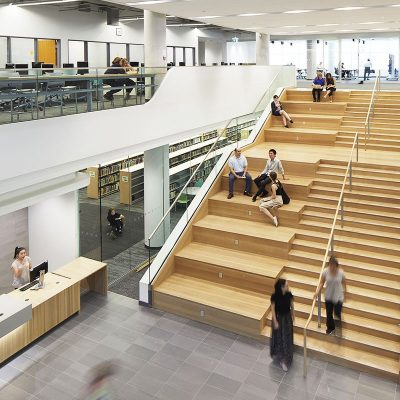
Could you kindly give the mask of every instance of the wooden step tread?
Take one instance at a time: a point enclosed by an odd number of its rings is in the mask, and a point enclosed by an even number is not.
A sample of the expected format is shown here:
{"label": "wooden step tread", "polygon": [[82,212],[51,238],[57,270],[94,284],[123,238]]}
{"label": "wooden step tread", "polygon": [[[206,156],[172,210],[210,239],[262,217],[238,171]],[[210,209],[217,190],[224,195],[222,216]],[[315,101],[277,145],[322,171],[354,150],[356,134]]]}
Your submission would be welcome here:
{"label": "wooden step tread", "polygon": [[[380,305],[379,302],[374,303],[366,302],[358,300],[351,298],[346,298],[343,307],[343,312],[345,313],[352,310],[358,311],[372,316],[372,314],[379,315],[377,316],[390,318],[396,321],[397,323],[400,322],[400,310],[391,309],[385,306]],[[291,287],[291,291],[296,301],[296,297],[300,302],[302,298],[303,299],[311,302],[313,298],[315,291],[308,290],[296,287]]]}
{"label": "wooden step tread", "polygon": [[245,316],[252,319],[261,320],[268,309],[270,301],[268,295],[263,295],[251,292],[243,289],[235,288],[176,273],[175,272],[154,289],[155,291],[202,304],[236,314]]}
{"label": "wooden step tread", "polygon": [[[393,144],[384,144],[374,143],[369,140],[368,142],[367,140],[367,148],[371,149],[373,148],[381,150],[396,151],[400,150],[400,142],[398,146]],[[349,146],[352,144],[352,143],[344,141],[337,140],[334,145]]]}
{"label": "wooden step tread", "polygon": [[[340,257],[339,261],[344,270],[346,271],[346,266],[370,270],[381,271],[388,274],[400,277],[400,269],[396,267],[383,266],[378,263],[368,262],[362,262],[350,259],[344,257]],[[300,250],[290,250],[289,256],[295,256],[300,257],[306,259],[310,259],[319,261],[322,266],[323,257],[325,257],[321,254],[313,253]],[[288,260],[291,262],[291,259]]]}
{"label": "wooden step tread", "polygon": [[[365,346],[369,346],[378,350],[381,349],[393,353],[393,357],[399,357],[400,349],[400,342],[375,336],[373,335],[357,331],[343,327],[342,330],[340,339],[343,341],[350,341],[354,343],[359,343]],[[317,321],[311,320],[307,330],[326,336],[326,328],[323,324],[319,329]],[[296,315],[294,326],[299,331],[304,328],[307,321],[307,319]],[[272,320],[271,313],[268,313],[267,319],[271,325],[270,321]],[[337,340],[337,337],[329,337],[328,340]],[[343,314],[343,322],[345,318]]]}
{"label": "wooden step tread", "polygon": [[[398,336],[400,340],[400,326],[396,324],[386,322],[367,317],[369,316],[364,317],[350,313],[346,313],[344,308],[342,316],[342,319],[345,324],[353,325],[353,326],[362,328],[366,328],[370,330],[375,331],[378,333],[385,334],[389,333],[392,336]],[[299,302],[295,302],[295,313],[301,313],[308,318],[311,310],[311,304],[307,304]],[[316,305],[313,311],[313,320],[317,320],[318,314],[318,309]],[[326,316],[325,306],[321,306],[321,315],[324,320]]]}
{"label": "wooden step tread", "polygon": [[296,127],[296,123],[292,124],[294,125],[291,125],[289,130],[282,126],[280,127],[270,127],[263,130],[266,132],[272,132],[299,133],[308,134],[306,133],[313,134],[323,134],[336,135],[338,132],[338,130],[319,129],[305,128],[298,128]]}
{"label": "wooden step tread", "polygon": [[[384,220],[369,219],[364,217],[361,213],[360,216],[353,216],[345,215],[345,223],[347,222],[364,223],[362,224],[377,225],[382,226],[390,228],[399,228],[399,224],[396,222],[392,222]],[[306,210],[302,213],[303,217],[307,216],[311,217],[326,218],[333,220],[333,215],[330,213],[319,212],[311,210]],[[340,224],[340,215],[337,220],[337,224]]]}
{"label": "wooden step tread", "polygon": [[[310,99],[309,101],[303,100],[285,100],[283,103],[284,105],[289,104],[293,104],[310,105],[315,105],[315,102],[313,102],[311,92],[310,90]],[[320,102],[316,104],[318,104],[322,105],[323,104],[327,106],[333,105],[337,105],[346,106],[347,104],[347,102],[337,102],[333,103],[325,102]],[[306,110],[306,107],[303,108]]]}
{"label": "wooden step tread", "polygon": [[242,220],[241,219],[239,224],[237,219],[212,215],[207,215],[207,216],[195,223],[194,226],[209,229],[218,230],[225,233],[227,232],[242,235],[244,235],[285,242],[289,242],[294,237],[294,228],[279,227],[279,229],[272,229],[271,224],[267,224],[267,222],[257,222]]}
{"label": "wooden step tread", "polygon": [[[353,185],[353,189],[351,192],[347,189],[345,189],[345,195],[349,196],[354,195],[358,195],[369,196],[377,198],[382,197],[380,194],[372,192],[367,192],[360,190],[355,189]],[[312,190],[322,190],[327,192],[328,193],[333,193],[339,195],[340,193],[340,188],[324,187],[326,186],[313,185]],[[385,193],[385,198],[388,199],[399,200],[399,196],[395,194],[393,194]]]}
{"label": "wooden step tread", "polygon": [[[400,185],[400,174],[384,177],[380,176],[375,176],[372,178],[372,176],[365,176],[367,175],[358,174],[353,170],[352,176],[354,181],[355,179],[359,179],[371,182],[372,179],[375,182],[385,183],[387,185],[395,184],[396,185]],[[328,180],[332,177],[339,178],[335,181],[343,182],[345,170],[343,170],[343,175],[339,175],[332,171],[317,171],[317,176],[320,177],[326,176]],[[371,174],[372,175],[372,171]]]}
{"label": "wooden step tread", "polygon": [[176,253],[175,257],[190,259],[215,265],[226,268],[234,269],[254,274],[272,278],[276,278],[282,270],[284,261],[276,258],[245,252],[227,249],[216,246],[196,242],[192,242]]}
{"label": "wooden step tread", "polygon": [[342,120],[342,116],[334,115],[328,115],[320,114],[322,115],[308,114],[292,113],[291,116],[294,121],[295,121],[296,118],[315,119],[329,120],[333,119],[334,120],[340,121]]}
{"label": "wooden step tread", "polygon": [[[340,225],[336,227],[336,231],[343,232],[360,234],[371,235],[371,230],[369,229],[352,226],[346,226],[342,229]],[[374,231],[372,235],[385,239],[389,239],[387,240],[393,239],[400,240],[400,234],[390,232],[378,231]],[[323,227],[330,231],[332,226],[332,222],[325,222],[321,221],[317,223],[319,227]],[[300,221],[300,225],[310,226],[315,228],[315,221],[308,221],[307,219],[303,219]],[[345,237],[347,235],[342,235]]]}
{"label": "wooden step tread", "polygon": [[[342,182],[334,179],[317,177],[313,180],[318,186],[324,183],[332,184],[337,185],[341,189]],[[375,187],[379,190],[380,189],[386,189],[390,190],[399,191],[399,195],[400,193],[400,187],[394,186],[388,186],[387,182],[383,182],[374,179],[374,187]],[[352,192],[356,192],[358,187],[364,187],[366,186],[361,183],[352,181],[352,185],[353,187]],[[349,190],[349,181],[347,181],[346,186],[347,190]],[[369,187],[365,190],[368,190],[368,194],[373,188]],[[363,193],[363,190],[359,192]]]}
{"label": "wooden step tread", "polygon": [[[400,281],[398,281],[396,276],[385,278],[380,278],[373,276],[368,275],[368,270],[363,269],[363,273],[356,273],[345,271],[346,279],[348,282],[359,283],[366,283],[370,285],[376,285],[378,289],[380,287],[385,288],[390,287],[400,291]],[[318,278],[321,270],[321,266],[313,265],[302,263],[295,261],[290,261],[285,263],[285,268],[287,268],[298,272],[299,273],[305,272],[309,273],[313,273],[316,278]],[[287,272],[285,270],[284,274]],[[397,294],[400,295],[400,292]]]}
{"label": "wooden step tread", "polygon": [[[395,263],[400,263],[400,256],[390,254],[382,253],[378,253],[371,248],[372,251],[362,250],[362,256],[377,260],[378,262],[384,260],[389,261]],[[326,247],[326,243],[321,243],[309,240],[295,239],[292,244],[295,245],[320,249],[321,251],[325,251]],[[349,255],[356,256],[360,256],[360,250],[349,247],[346,246],[346,242],[340,242],[335,244],[335,253],[344,252]]]}
{"label": "wooden step tread", "polygon": [[[352,294],[390,302],[396,304],[400,304],[400,294],[395,294],[384,292],[382,292],[378,287],[377,290],[364,288],[365,287],[355,286],[348,282],[347,285],[348,292],[351,296]],[[297,272],[285,271],[283,275],[289,282],[295,283],[299,283],[312,286],[316,288],[318,284],[318,280],[319,276],[314,277],[301,274],[301,272]],[[398,311],[400,312],[400,307]]]}
{"label": "wooden step tread", "polygon": [[[312,337],[307,337],[307,349],[320,353],[326,354],[337,359],[340,358],[349,362],[354,365],[365,366],[382,374],[395,378],[398,376],[399,368],[399,361],[391,358],[354,348],[341,343],[333,343],[326,341],[324,337],[320,339]],[[301,347],[303,346],[303,334],[295,333],[294,336],[294,344]]]}
{"label": "wooden step tread", "polygon": [[[351,206],[345,202],[344,205],[345,216],[347,211],[348,212],[356,214],[361,214],[374,215],[382,217],[392,218],[395,222],[398,218],[400,222],[400,215],[396,213],[398,213],[400,206],[396,207],[388,207],[381,203],[380,205],[382,209],[378,210],[372,210],[367,208],[363,208],[362,204],[358,207]],[[316,209],[320,209],[319,211],[324,211],[331,212],[333,215],[336,210],[336,206],[324,203],[313,203],[305,206],[306,210],[311,210],[316,211]],[[387,211],[383,209],[387,209],[389,208],[393,211]],[[400,226],[400,223],[397,224]]]}
{"label": "wooden step tread", "polygon": [[[227,199],[227,191],[220,191],[214,195],[209,198],[209,200],[222,201],[228,203],[238,204],[242,205],[244,204],[248,206],[254,206],[258,208],[260,197],[257,202],[252,202],[251,198],[247,196],[235,196],[231,199]],[[305,202],[297,199],[292,199],[289,204],[283,206],[285,211],[300,212],[304,208]]]}

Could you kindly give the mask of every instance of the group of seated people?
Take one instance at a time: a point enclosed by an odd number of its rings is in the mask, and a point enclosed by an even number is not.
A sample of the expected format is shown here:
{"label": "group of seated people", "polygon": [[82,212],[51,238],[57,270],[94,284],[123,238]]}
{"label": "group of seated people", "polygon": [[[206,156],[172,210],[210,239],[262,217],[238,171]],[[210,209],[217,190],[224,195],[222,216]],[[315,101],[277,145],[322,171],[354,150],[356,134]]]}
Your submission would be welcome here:
{"label": "group of seated people", "polygon": [[[108,79],[104,79],[104,83],[112,87],[113,89],[107,92],[104,96],[105,99],[112,102],[114,94],[120,91],[125,85],[126,94],[125,98],[127,101],[130,97],[133,89],[136,84],[132,79],[126,78],[117,78],[113,79],[112,78]],[[132,74],[137,73],[137,69],[131,66],[127,59],[119,57],[115,57],[113,61],[111,66],[105,72],[105,74]]]}
{"label": "group of seated people", "polygon": [[314,102],[320,102],[321,94],[325,86],[326,89],[326,93],[323,98],[325,99],[329,97],[331,103],[333,102],[334,94],[336,90],[336,83],[331,73],[326,73],[325,79],[322,72],[318,70],[317,74],[312,83],[312,94]]}
{"label": "group of seated people", "polygon": [[[259,209],[272,221],[273,225],[278,226],[278,219],[275,211],[284,204],[284,197],[287,198],[285,205],[290,200],[285,192],[281,183],[278,178],[278,172],[282,175],[283,180],[285,180],[284,170],[281,162],[276,156],[277,153],[275,149],[270,149],[268,153],[268,158],[264,169],[254,180],[258,189],[254,196],[251,192],[251,188],[253,180],[250,174],[247,172],[248,166],[247,160],[240,148],[236,148],[233,155],[229,160],[228,164],[230,169],[229,176],[229,188],[228,199],[234,198],[234,183],[236,179],[245,179],[245,186],[244,195],[251,197],[254,203],[259,195],[261,198]],[[267,184],[271,184],[271,195],[269,195],[267,188]]]}

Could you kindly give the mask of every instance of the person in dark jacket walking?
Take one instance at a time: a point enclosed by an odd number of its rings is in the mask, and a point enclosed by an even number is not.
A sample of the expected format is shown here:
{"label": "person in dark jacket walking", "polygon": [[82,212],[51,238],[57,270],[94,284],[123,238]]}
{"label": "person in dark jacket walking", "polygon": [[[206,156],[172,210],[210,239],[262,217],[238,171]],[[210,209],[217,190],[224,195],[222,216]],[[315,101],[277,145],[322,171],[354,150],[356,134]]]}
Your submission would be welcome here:
{"label": "person in dark jacket walking", "polygon": [[270,354],[273,359],[279,362],[283,370],[286,372],[292,363],[293,357],[294,342],[293,341],[293,325],[295,320],[294,303],[294,299],[292,293],[290,292],[287,280],[281,278],[276,281],[275,286],[274,285],[275,290],[271,297],[272,326],[271,333]]}
{"label": "person in dark jacket walking", "polygon": [[293,121],[287,112],[283,110],[283,107],[277,95],[273,95],[273,100],[271,103],[271,110],[273,115],[276,116],[280,116],[282,117],[283,125],[287,128],[289,127],[287,123],[293,123]]}
{"label": "person in dark jacket walking", "polygon": [[[111,101],[113,100],[113,95],[121,90],[125,85],[126,93],[126,99],[129,99],[132,91],[136,83],[132,79],[126,78],[111,78],[109,79],[104,79],[103,81],[105,84],[110,85],[113,89],[107,92],[104,96],[105,99]],[[113,59],[112,66],[105,71],[105,75],[110,74],[110,75],[125,74],[128,72],[125,64],[124,66],[124,59],[120,58],[121,57],[117,57]]]}

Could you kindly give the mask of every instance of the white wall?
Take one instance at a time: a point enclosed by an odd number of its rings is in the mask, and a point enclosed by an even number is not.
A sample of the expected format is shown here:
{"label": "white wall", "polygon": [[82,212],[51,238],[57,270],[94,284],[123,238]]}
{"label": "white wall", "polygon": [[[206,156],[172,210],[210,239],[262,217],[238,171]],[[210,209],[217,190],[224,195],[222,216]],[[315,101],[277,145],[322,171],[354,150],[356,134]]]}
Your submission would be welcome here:
{"label": "white wall", "polygon": [[78,257],[79,255],[79,240],[78,199],[76,191],[45,200],[28,208],[29,240],[29,253],[35,265],[45,260],[49,260],[49,271],[54,270]]}
{"label": "white wall", "polygon": [[[154,97],[146,104],[139,106],[114,109],[104,111],[66,116],[62,118],[53,118],[25,123],[0,125],[0,134],[2,144],[0,151],[0,192],[6,192],[7,188],[26,185],[76,171],[92,165],[137,152],[146,150],[184,138],[201,131],[210,126],[220,126],[225,120],[252,112],[265,92],[274,76],[280,71],[282,67],[254,66],[232,67],[198,68],[194,67],[172,68],[165,77]],[[15,153],[8,150],[18,148],[22,142],[29,152],[26,163],[15,163]],[[288,80],[287,85],[294,85],[295,81]],[[126,128],[115,130],[116,124]]]}
{"label": "white wall", "polygon": [[248,41],[242,42],[227,42],[227,63],[256,63],[256,41]]}
{"label": "white wall", "polygon": [[[210,39],[206,39],[208,40],[205,40],[205,63],[208,65],[213,65],[211,64],[216,63],[220,64],[222,61],[226,61],[226,42],[221,40]],[[224,56],[225,53],[225,58]]]}

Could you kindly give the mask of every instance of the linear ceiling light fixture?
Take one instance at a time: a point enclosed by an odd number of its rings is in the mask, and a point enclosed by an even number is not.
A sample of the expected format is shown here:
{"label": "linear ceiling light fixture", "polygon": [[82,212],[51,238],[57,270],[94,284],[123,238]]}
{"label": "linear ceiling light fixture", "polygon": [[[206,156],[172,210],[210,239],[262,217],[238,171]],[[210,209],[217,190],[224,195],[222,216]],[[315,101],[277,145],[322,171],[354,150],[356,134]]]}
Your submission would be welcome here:
{"label": "linear ceiling light fixture", "polygon": [[128,5],[145,5],[158,4],[170,2],[175,0],[148,0],[146,1],[141,1],[125,3]]}
{"label": "linear ceiling light fixture", "polygon": [[43,5],[52,4],[65,3],[76,2],[80,0],[53,0],[51,1],[45,1],[26,3],[12,3],[12,5],[15,5],[20,7],[23,6],[28,6]]}
{"label": "linear ceiling light fixture", "polygon": [[184,24],[184,23],[182,24],[168,24],[165,26],[170,27],[191,27],[206,26],[210,24],[202,23],[188,23]]}
{"label": "linear ceiling light fixture", "polygon": [[119,21],[122,22],[131,21],[144,20],[144,17],[133,17],[131,18],[120,18]]}
{"label": "linear ceiling light fixture", "polygon": [[350,6],[348,7],[344,7],[334,8],[334,10],[339,11],[350,11],[364,9],[368,7],[360,6]]}
{"label": "linear ceiling light fixture", "polygon": [[372,21],[370,22],[361,22],[358,24],[367,25],[380,24],[384,22],[382,21]]}
{"label": "linear ceiling light fixture", "polygon": [[238,14],[237,16],[241,17],[245,17],[258,16],[266,15],[266,13],[247,13],[243,14]]}
{"label": "linear ceiling light fixture", "polygon": [[210,15],[212,16],[200,16],[192,18],[188,18],[191,19],[208,19],[221,18],[221,16],[214,16]]}
{"label": "linear ceiling light fixture", "polygon": [[304,13],[311,12],[314,10],[288,10],[290,11],[286,11],[283,13],[290,14],[295,14]]}
{"label": "linear ceiling light fixture", "polygon": [[318,27],[325,27],[336,26],[340,25],[337,23],[325,23],[327,24],[323,24],[315,25]]}

